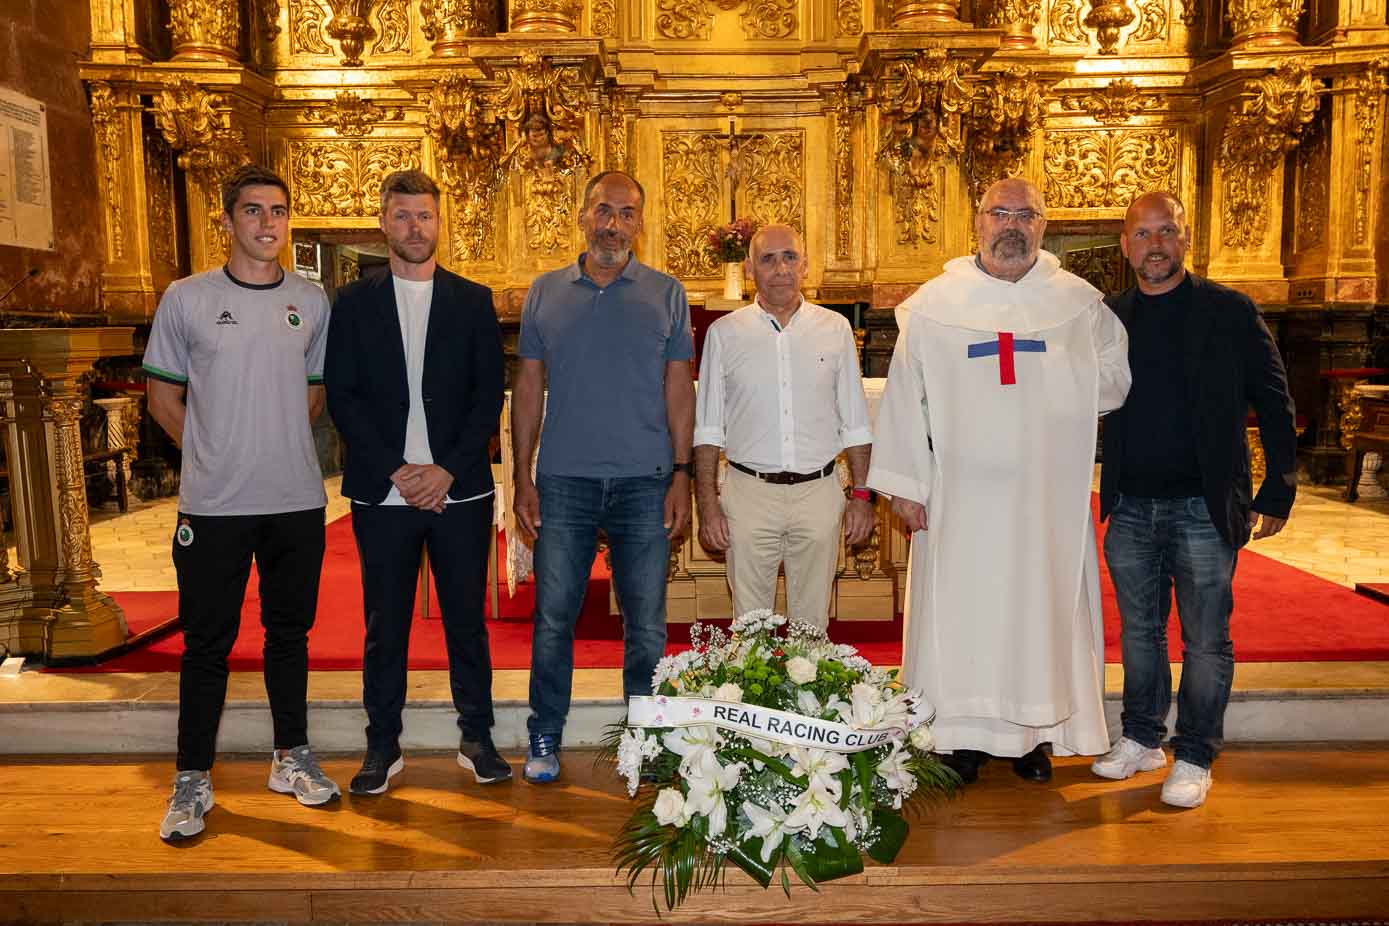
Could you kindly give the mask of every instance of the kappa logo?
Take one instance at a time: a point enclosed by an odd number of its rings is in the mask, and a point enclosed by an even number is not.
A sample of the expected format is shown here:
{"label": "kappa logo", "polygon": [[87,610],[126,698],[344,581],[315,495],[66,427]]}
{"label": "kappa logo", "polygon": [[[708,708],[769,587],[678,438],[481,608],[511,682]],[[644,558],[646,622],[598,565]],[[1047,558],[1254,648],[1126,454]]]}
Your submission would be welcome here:
{"label": "kappa logo", "polygon": [[218,317],[216,324],[220,326],[223,325],[237,325],[239,324],[233,315],[229,310],[223,310]]}

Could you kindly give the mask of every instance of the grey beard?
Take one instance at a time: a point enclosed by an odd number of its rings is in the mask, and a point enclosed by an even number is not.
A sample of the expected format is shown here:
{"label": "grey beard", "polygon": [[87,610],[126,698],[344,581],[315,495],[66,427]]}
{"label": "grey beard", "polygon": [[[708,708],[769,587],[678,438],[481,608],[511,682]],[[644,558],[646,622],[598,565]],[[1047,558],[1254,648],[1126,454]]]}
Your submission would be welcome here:
{"label": "grey beard", "polygon": [[1027,256],[1027,242],[1025,236],[1015,230],[1008,230],[996,237],[989,247],[993,256],[1008,260],[1015,260]]}
{"label": "grey beard", "polygon": [[1157,270],[1155,266],[1150,264],[1145,260],[1136,271],[1139,277],[1151,284],[1159,284],[1167,281],[1180,272],[1182,264],[1174,259],[1169,258],[1166,267],[1165,272]]}

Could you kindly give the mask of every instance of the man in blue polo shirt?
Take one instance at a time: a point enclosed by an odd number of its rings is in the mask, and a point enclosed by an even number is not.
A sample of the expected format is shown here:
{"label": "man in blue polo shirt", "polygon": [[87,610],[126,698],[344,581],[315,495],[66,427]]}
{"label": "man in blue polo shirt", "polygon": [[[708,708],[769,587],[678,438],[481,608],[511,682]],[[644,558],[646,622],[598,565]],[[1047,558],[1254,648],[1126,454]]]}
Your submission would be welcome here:
{"label": "man in blue polo shirt", "polygon": [[[534,541],[535,606],[530,689],[529,750],[523,776],[532,783],[553,782],[560,774],[558,754],[571,697],[574,629],[583,599],[601,528],[610,546],[614,585],[624,624],[624,697],[650,693],[651,678],[666,643],[666,586],[671,540],[684,532],[690,518],[691,460],[695,399],[690,365],[693,343],[687,297],[678,280],[640,264],[630,247],[642,228],[644,190],[626,173],[611,171],[596,175],[587,186],[579,222],[589,246],[573,265],[543,275],[532,284],[524,307],[512,406],[516,522]],[[534,478],[530,468],[544,417],[544,429]]]}

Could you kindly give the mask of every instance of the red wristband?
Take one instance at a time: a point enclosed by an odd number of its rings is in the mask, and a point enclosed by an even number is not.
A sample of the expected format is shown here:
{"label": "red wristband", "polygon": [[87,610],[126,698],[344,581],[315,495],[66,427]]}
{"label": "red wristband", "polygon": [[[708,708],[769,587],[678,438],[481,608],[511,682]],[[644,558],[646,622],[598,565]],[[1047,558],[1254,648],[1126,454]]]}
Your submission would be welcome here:
{"label": "red wristband", "polygon": [[853,488],[851,491],[851,497],[870,502],[873,500],[873,493],[868,488]]}

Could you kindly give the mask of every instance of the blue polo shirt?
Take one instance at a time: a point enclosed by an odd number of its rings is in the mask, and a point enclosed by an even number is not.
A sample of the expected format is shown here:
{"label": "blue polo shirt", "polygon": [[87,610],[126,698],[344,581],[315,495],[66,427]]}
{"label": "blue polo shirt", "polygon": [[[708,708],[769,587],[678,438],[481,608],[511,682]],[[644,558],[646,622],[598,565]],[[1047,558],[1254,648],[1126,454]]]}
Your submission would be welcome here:
{"label": "blue polo shirt", "polygon": [[523,310],[518,356],[544,362],[548,391],[537,469],[541,474],[603,478],[669,474],[673,460],[664,389],[666,363],[693,359],[693,341],[687,296],[679,280],[640,264],[633,254],[618,278],[602,289],[582,272],[583,255],[576,263],[540,276],[530,287]]}

